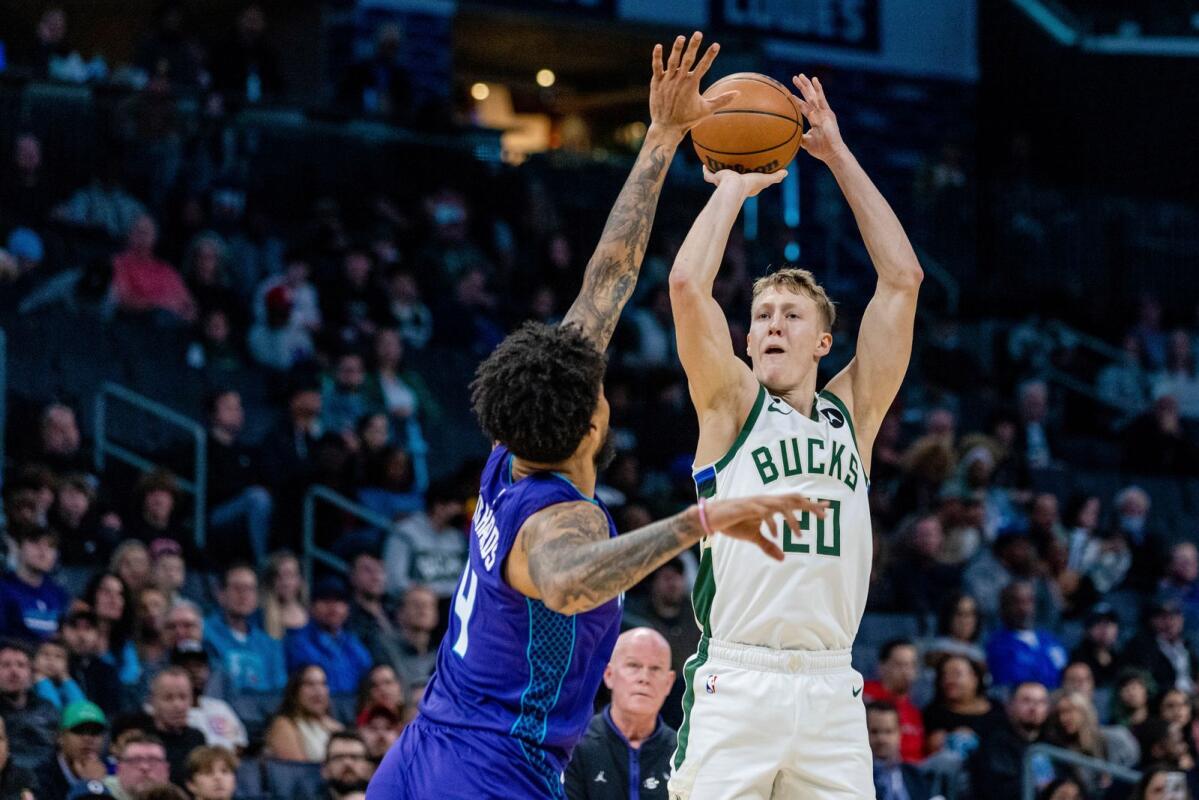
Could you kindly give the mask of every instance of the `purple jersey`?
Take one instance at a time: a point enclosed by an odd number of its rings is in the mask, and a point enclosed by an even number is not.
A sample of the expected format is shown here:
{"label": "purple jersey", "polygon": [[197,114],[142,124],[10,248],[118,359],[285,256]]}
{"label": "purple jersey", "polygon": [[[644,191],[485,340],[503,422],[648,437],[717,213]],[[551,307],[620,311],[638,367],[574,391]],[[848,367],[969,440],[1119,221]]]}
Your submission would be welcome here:
{"label": "purple jersey", "polygon": [[536,512],[554,504],[584,500],[596,503],[607,516],[610,536],[618,535],[610,514],[600,501],[583,496],[567,479],[551,472],[535,474],[514,482],[511,473],[512,456],[502,444],[492,451],[482,475],[479,502],[471,524],[469,561],[457,588],[448,629],[438,652],[437,668],[426,689],[420,715],[438,726],[471,729],[512,737],[527,763],[518,766],[545,780],[547,797],[562,797],[560,777],[573,747],[584,733],[592,715],[594,698],[619,632],[622,605],[619,597],[589,612],[571,616],[560,614],[512,589],[503,578],[504,561],[523,523]]}

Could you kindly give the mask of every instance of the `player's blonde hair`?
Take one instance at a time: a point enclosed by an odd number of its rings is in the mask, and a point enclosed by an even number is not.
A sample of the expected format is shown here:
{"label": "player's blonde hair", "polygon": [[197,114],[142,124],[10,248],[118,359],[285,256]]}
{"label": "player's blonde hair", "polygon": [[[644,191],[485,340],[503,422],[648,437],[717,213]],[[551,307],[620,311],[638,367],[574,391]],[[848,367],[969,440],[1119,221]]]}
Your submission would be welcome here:
{"label": "player's blonde hair", "polygon": [[795,267],[784,267],[755,280],[752,289],[752,297],[754,301],[766,290],[776,288],[807,296],[815,302],[826,323],[826,330],[831,331],[836,321],[836,308],[824,289],[817,281],[811,271]]}

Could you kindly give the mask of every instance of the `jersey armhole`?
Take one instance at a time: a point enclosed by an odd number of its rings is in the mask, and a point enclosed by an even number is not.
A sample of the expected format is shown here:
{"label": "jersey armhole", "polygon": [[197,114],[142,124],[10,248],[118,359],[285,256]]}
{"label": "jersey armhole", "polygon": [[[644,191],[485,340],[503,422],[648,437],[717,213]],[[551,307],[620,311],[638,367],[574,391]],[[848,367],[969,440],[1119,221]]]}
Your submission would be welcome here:
{"label": "jersey armhole", "polygon": [[[837,408],[844,417],[856,450],[860,464],[862,460],[862,453],[856,435],[856,431],[852,416],[844,402],[834,393],[827,389],[823,389],[818,395]],[[870,481],[869,475],[865,475],[868,486]]]}
{"label": "jersey armhole", "polygon": [[697,488],[700,497],[712,497],[715,493],[715,478],[717,474],[730,464],[737,453],[748,438],[764,406],[767,393],[764,387],[759,385],[758,392],[754,403],[736,438],[728,450],[718,461],[693,471],[693,475]]}

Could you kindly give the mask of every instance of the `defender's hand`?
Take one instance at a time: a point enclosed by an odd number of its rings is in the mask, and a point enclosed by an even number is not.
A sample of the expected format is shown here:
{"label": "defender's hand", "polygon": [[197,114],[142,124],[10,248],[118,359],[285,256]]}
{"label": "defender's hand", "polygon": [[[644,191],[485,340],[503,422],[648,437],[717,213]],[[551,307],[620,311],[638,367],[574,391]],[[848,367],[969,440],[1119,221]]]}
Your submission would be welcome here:
{"label": "defender's hand", "polygon": [[810,155],[826,163],[846,149],[845,144],[841,137],[836,117],[829,105],[818,78],[810,79],[801,74],[793,78],[793,83],[802,95],[802,99],[792,96],[792,99],[808,122],[810,127],[802,136],[801,145]]}
{"label": "defender's hand", "polygon": [[663,64],[663,48],[661,44],[655,46],[652,59],[652,75],[650,91],[651,123],[680,137],[696,124],[733,101],[740,94],[734,91],[728,92],[707,100],[699,93],[699,83],[710,67],[719,51],[719,44],[712,44],[696,64],[696,60],[702,40],[702,33],[695,32],[684,50],[685,37],[677,36],[668,60]]}
{"label": "defender's hand", "polygon": [[[772,531],[775,526],[775,516],[781,514],[787,522],[795,524],[797,512],[811,512],[823,519],[827,503],[815,501],[798,494],[783,494],[710,501],[705,504],[705,514],[709,531],[733,538],[754,543],[770,558],[781,561],[784,556],[779,546],[762,532],[763,522]],[[798,523],[790,526],[794,534],[798,536]]]}
{"label": "defender's hand", "polygon": [[767,187],[781,182],[788,174],[786,170],[779,170],[775,172],[766,174],[760,173],[739,173],[733,170],[721,170],[713,173],[704,165],[703,172],[705,181],[717,186],[732,184],[738,187],[742,194],[746,198],[755,196]]}

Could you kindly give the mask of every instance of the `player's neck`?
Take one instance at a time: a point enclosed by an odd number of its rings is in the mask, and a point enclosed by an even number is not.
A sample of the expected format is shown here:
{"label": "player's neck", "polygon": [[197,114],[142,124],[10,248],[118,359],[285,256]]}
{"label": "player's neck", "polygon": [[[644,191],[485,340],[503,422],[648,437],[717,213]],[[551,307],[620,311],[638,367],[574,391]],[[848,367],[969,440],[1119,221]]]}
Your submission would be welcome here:
{"label": "player's neck", "polygon": [[553,463],[534,462],[514,457],[512,468],[513,479],[518,480],[538,472],[553,472],[570,481],[577,490],[587,498],[594,498],[597,479],[597,472],[593,458],[576,455],[564,461]]}
{"label": "player's neck", "polygon": [[763,384],[769,393],[780,398],[790,406],[802,414],[807,415],[811,412],[816,389],[817,372],[814,368],[810,374],[803,377],[798,383],[787,386],[773,387],[769,385]]}

